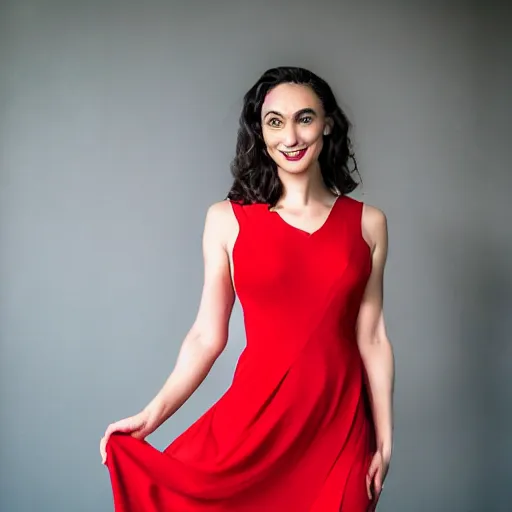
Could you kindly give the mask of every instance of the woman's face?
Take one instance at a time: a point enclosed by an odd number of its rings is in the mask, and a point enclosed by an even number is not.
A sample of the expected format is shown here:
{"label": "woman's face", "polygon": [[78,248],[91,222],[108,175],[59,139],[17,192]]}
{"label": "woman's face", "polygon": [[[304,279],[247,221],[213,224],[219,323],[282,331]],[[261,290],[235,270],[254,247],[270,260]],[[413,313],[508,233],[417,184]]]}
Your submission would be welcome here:
{"label": "woman's face", "polygon": [[313,90],[308,86],[290,83],[285,83],[274,87],[267,95],[262,106],[261,121],[263,137],[269,154],[279,168],[287,172],[298,173],[306,171],[317,161],[323,146],[323,138],[324,130],[330,130],[331,122],[325,116],[322,103]]}

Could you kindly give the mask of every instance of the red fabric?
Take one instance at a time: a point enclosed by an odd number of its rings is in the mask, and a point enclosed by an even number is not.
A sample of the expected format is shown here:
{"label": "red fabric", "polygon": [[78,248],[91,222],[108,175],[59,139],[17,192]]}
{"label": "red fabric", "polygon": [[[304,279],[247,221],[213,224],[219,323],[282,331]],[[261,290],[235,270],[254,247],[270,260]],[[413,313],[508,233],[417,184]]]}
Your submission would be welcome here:
{"label": "red fabric", "polygon": [[365,388],[365,374],[355,338],[355,326],[362,295],[371,270],[371,251],[361,235],[362,202],[340,195],[322,227],[311,235],[290,225],[264,204],[246,205],[231,202],[240,228],[233,252],[235,288],[243,309],[246,332],[246,346],[239,358],[231,386],[219,400],[162,452],[128,435],[114,434],[107,445],[107,465],[111,479],[116,512],[367,512],[370,501],[366,495],[365,476],[374,449],[374,431]]}

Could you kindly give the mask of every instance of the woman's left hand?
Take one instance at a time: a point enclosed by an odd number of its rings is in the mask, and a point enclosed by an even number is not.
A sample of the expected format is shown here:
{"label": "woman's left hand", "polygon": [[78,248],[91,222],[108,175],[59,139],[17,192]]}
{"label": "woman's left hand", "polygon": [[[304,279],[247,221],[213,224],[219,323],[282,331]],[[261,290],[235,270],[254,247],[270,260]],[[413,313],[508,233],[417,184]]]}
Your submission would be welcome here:
{"label": "woman's left hand", "polygon": [[366,483],[369,499],[375,504],[376,504],[380,496],[390,463],[390,455],[387,455],[378,449],[372,459],[366,477]]}

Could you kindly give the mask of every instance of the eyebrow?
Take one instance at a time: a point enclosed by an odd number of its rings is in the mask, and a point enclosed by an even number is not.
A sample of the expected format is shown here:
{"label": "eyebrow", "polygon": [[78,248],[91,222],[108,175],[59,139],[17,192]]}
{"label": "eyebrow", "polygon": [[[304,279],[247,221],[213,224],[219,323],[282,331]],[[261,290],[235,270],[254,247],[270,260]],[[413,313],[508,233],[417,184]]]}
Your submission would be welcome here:
{"label": "eyebrow", "polygon": [[[317,112],[314,109],[310,108],[305,108],[298,111],[294,114],[294,117],[297,118],[304,114],[311,114],[317,116]],[[271,114],[277,115],[281,117],[284,117],[284,115],[277,111],[271,110],[265,114],[264,118]]]}

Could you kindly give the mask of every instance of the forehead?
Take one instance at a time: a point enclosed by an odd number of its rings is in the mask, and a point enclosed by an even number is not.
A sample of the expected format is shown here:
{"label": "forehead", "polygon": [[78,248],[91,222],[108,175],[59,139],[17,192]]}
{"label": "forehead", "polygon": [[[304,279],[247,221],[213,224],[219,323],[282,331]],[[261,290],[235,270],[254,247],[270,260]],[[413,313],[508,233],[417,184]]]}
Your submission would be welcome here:
{"label": "forehead", "polygon": [[262,117],[269,111],[273,110],[281,113],[285,116],[291,116],[296,112],[305,108],[311,108],[320,113],[323,111],[322,104],[315,92],[309,86],[298,84],[287,83],[285,84],[280,84],[268,92],[262,106]]}

